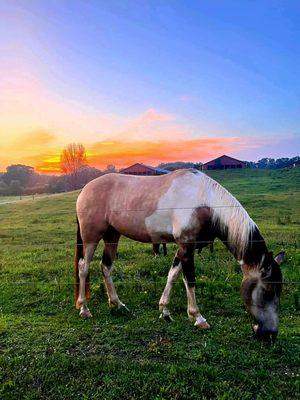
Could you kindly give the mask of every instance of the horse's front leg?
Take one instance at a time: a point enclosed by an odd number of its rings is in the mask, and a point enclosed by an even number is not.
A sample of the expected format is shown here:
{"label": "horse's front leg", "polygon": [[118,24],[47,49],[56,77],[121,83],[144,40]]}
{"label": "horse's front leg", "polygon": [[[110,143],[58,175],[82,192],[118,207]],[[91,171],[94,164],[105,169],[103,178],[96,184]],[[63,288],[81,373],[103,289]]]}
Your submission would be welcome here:
{"label": "horse's front leg", "polygon": [[194,256],[194,252],[195,246],[192,244],[181,244],[178,253],[179,258],[180,256],[184,278],[183,279],[186,288],[187,296],[187,304],[188,302],[187,311],[189,319],[195,322],[194,325],[202,329],[207,329],[210,327],[205,318],[201,314],[197,305],[195,293],[195,273]]}
{"label": "horse's front leg", "polygon": [[169,270],[167,282],[159,302],[159,309],[161,313],[160,317],[165,319],[165,320],[169,322],[173,320],[172,319],[168,306],[170,301],[171,292],[174,285],[178,278],[178,277],[182,270],[182,268],[180,260],[176,255],[173,262],[171,269]]}

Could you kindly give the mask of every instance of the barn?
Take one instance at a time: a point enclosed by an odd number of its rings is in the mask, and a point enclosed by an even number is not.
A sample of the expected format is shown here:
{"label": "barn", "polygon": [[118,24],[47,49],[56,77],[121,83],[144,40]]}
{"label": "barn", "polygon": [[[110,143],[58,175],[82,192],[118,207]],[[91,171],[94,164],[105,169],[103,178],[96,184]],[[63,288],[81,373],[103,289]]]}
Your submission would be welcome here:
{"label": "barn", "polygon": [[223,155],[219,157],[208,162],[203,164],[202,166],[202,170],[213,170],[226,169],[230,169],[245,168],[246,166],[246,162],[242,161],[226,155]]}
{"label": "barn", "polygon": [[119,171],[121,174],[138,175],[143,175],[150,176],[157,175],[161,175],[169,173],[170,171],[163,169],[150,166],[141,163],[137,163],[130,166]]}

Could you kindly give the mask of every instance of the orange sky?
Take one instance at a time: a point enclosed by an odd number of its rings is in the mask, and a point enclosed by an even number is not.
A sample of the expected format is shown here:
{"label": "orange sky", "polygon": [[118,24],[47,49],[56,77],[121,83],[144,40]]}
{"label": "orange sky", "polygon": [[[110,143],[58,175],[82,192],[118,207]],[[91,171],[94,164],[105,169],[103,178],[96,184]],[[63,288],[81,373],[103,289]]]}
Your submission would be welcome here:
{"label": "orange sky", "polygon": [[[86,148],[88,161],[89,165],[104,169],[109,164],[113,164],[118,168],[127,166],[136,162],[141,162],[156,165],[161,162],[168,162],[181,160],[197,162],[209,159],[217,155],[225,153],[233,154],[235,152],[251,146],[254,148],[250,140],[231,137],[223,138],[214,138],[204,137],[199,139],[195,138],[177,138],[171,139],[171,134],[169,139],[161,135],[162,139],[158,137],[154,140],[146,139],[134,139],[122,140],[117,137],[107,140],[98,141],[93,143],[82,141]],[[2,146],[5,150],[1,159],[1,169],[4,170],[6,166],[12,163],[23,163],[29,165],[34,166],[37,171],[43,173],[56,173],[60,172],[60,168],[59,164],[61,151],[63,146],[55,135],[46,131],[33,131],[33,132],[20,135],[15,139]]]}
{"label": "orange sky", "polygon": [[203,132],[197,132],[197,138],[191,134],[191,127],[178,116],[151,108],[142,111],[138,114],[126,116],[101,112],[101,103],[98,110],[86,106],[71,99],[62,98],[48,89],[39,81],[35,75],[23,69],[7,69],[4,73],[0,85],[0,106],[2,111],[0,115],[0,170],[4,171],[7,165],[15,163],[23,163],[34,167],[38,171],[44,173],[60,173],[59,160],[61,151],[68,143],[75,142],[82,143],[86,147],[89,165],[104,169],[109,164],[114,164],[117,168],[124,167],[136,162],[141,162],[155,165],[161,162],[176,161],[185,161],[202,162],[224,153],[234,155],[242,150],[254,148],[259,145],[250,138],[229,136],[223,137],[209,137],[202,126]]}
{"label": "orange sky", "polygon": [[[90,145],[86,146],[89,165],[102,168],[109,164],[115,164],[118,168],[128,166],[136,162],[142,162],[148,164],[156,165],[161,162],[168,162],[182,160],[195,162],[201,160],[208,159],[220,154],[231,153],[233,148],[242,150],[245,145],[250,146],[237,138],[202,138],[204,139],[177,140],[173,141],[169,140],[161,140],[154,142],[145,140],[135,141],[111,141],[97,142]],[[54,152],[50,155],[40,155],[34,162],[37,171],[42,172],[54,172],[56,173],[60,171],[59,162],[59,152]]]}

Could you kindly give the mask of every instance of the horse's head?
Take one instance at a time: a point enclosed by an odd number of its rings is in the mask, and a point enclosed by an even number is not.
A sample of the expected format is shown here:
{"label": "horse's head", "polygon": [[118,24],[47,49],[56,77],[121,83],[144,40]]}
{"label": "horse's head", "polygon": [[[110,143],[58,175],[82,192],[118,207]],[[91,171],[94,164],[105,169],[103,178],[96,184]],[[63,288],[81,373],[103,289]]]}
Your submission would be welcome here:
{"label": "horse's head", "polygon": [[253,327],[256,338],[267,342],[274,342],[277,336],[278,330],[278,322],[279,302],[282,286],[282,275],[280,265],[284,259],[284,252],[280,252],[274,259],[272,253],[266,253],[262,258],[260,265],[254,265],[250,266],[245,264],[241,266],[244,274],[241,289],[241,293],[249,311],[254,318],[256,323]]}

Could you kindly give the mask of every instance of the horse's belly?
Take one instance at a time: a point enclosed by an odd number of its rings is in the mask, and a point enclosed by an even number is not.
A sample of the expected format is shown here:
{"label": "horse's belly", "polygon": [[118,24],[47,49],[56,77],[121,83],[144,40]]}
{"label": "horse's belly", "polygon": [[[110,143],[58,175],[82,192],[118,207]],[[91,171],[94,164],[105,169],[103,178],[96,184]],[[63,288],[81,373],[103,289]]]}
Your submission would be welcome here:
{"label": "horse's belly", "polygon": [[134,240],[145,242],[173,241],[172,226],[171,220],[169,216],[163,215],[163,213],[160,213],[153,218],[148,220],[146,215],[142,212],[136,211],[138,212],[121,212],[114,216],[111,216],[110,220],[110,224],[119,232],[123,235]]}
{"label": "horse's belly", "polygon": [[170,210],[158,210],[145,218],[145,226],[150,235],[156,239],[160,238],[173,236],[173,222]]}

